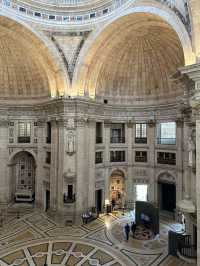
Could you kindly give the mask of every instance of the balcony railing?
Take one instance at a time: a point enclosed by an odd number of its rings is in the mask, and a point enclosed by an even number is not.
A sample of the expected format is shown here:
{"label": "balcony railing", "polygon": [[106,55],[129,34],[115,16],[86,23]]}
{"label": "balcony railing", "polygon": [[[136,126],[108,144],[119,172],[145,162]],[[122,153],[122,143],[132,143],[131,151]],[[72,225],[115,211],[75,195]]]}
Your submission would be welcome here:
{"label": "balcony railing", "polygon": [[147,142],[147,138],[145,137],[146,138],[142,137],[140,138],[135,138],[135,143],[142,144],[146,144]]}
{"label": "balcony railing", "polygon": [[172,158],[174,159],[170,159],[160,158],[158,156],[157,161],[157,163],[161,164],[176,165],[176,159]]}
{"label": "balcony railing", "polygon": [[95,164],[98,164],[103,162],[103,158],[100,157],[95,159]]}
{"label": "balcony railing", "polygon": [[143,157],[139,156],[141,157],[137,156],[135,158],[135,162],[147,162],[147,157],[145,156]]}
{"label": "balcony railing", "polygon": [[66,204],[70,203],[74,203],[76,200],[75,194],[73,194],[72,197],[69,197],[64,195],[64,203]]}
{"label": "balcony railing", "polygon": [[183,241],[179,241],[178,246],[178,250],[182,256],[187,257],[185,258],[194,259],[192,258],[196,259],[197,257],[197,249],[196,245],[194,245],[192,244],[192,240],[191,235],[185,235]]}
{"label": "balcony railing", "polygon": [[157,138],[157,144],[168,145],[175,145],[176,143],[176,138]]}
{"label": "balcony railing", "polygon": [[30,143],[30,136],[26,137],[22,136],[24,137],[18,137],[18,143]]}
{"label": "balcony railing", "polygon": [[96,137],[96,144],[98,144],[102,143],[102,139],[103,141],[102,137]]}
{"label": "balcony railing", "polygon": [[125,143],[125,137],[111,137],[110,139],[110,143]]}

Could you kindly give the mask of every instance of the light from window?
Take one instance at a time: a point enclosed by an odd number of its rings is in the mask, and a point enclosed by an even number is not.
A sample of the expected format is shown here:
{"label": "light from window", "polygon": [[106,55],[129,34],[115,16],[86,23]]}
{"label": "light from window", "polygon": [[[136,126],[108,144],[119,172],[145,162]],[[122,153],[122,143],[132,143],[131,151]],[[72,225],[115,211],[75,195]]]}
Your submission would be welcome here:
{"label": "light from window", "polygon": [[158,126],[158,144],[176,144],[176,123],[174,122],[167,122],[165,123],[160,123]]}
{"label": "light from window", "polygon": [[19,122],[19,137],[30,137],[30,133],[31,125],[30,123]]}
{"label": "light from window", "polygon": [[147,136],[146,124],[136,124],[136,138],[146,138]]}
{"label": "light from window", "polygon": [[136,201],[147,201],[147,196],[148,186],[146,184],[142,185],[144,184],[139,184],[137,185],[136,186]]}

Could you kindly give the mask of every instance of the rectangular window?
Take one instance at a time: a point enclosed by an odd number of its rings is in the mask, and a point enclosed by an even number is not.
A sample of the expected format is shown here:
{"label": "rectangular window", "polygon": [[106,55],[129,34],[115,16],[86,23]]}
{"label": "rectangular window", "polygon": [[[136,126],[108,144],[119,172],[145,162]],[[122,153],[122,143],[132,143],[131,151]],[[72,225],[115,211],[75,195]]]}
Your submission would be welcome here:
{"label": "rectangular window", "polygon": [[147,152],[145,151],[136,151],[135,154],[135,162],[147,162]]}
{"label": "rectangular window", "polygon": [[101,122],[97,122],[96,125],[96,144],[99,144],[103,142],[103,141],[102,134],[103,136],[102,131],[103,131],[102,128],[102,123]]}
{"label": "rectangular window", "polygon": [[55,16],[53,15],[49,15],[49,19],[51,20],[55,20]]}
{"label": "rectangular window", "polygon": [[175,145],[176,143],[176,123],[174,122],[165,122],[167,123],[162,123],[158,124],[157,131],[157,142],[158,144],[162,144]]}
{"label": "rectangular window", "polygon": [[104,15],[108,13],[108,9],[104,9],[103,12]]}
{"label": "rectangular window", "polygon": [[90,18],[95,18],[96,16],[96,14],[95,13],[91,13],[90,16]]}
{"label": "rectangular window", "polygon": [[73,185],[68,185],[68,199],[72,199],[73,197]]}
{"label": "rectangular window", "polygon": [[136,124],[135,131],[135,143],[145,143],[143,144],[147,143],[147,125],[143,123],[138,123],[140,124]]}
{"label": "rectangular window", "polygon": [[37,17],[41,17],[41,13],[37,12],[35,12],[35,16]]}
{"label": "rectangular window", "polygon": [[46,163],[49,164],[51,163],[51,152],[46,152]]}
{"label": "rectangular window", "polygon": [[125,160],[125,151],[111,151],[110,154],[110,162],[124,162]]}
{"label": "rectangular window", "polygon": [[96,152],[95,157],[95,164],[98,164],[103,162],[103,155],[102,157],[103,153],[101,152]]}
{"label": "rectangular window", "polygon": [[47,122],[47,134],[46,143],[50,144],[51,142],[51,123],[49,122]]}
{"label": "rectangular window", "polygon": [[24,122],[19,122],[18,125],[18,143],[30,143],[31,131],[31,123],[27,122],[26,123]]}
{"label": "rectangular window", "polygon": [[19,7],[19,11],[24,12],[26,12],[26,9],[23,7]]}
{"label": "rectangular window", "polygon": [[123,124],[112,124],[111,127],[111,137],[110,142],[113,143],[125,143],[125,125]]}
{"label": "rectangular window", "polygon": [[67,192],[64,193],[64,203],[71,203],[75,202],[75,195],[73,189],[73,185],[71,184],[67,186]]}
{"label": "rectangular window", "polygon": [[157,163],[162,164],[176,165],[176,153],[162,152],[158,152],[157,155]]}

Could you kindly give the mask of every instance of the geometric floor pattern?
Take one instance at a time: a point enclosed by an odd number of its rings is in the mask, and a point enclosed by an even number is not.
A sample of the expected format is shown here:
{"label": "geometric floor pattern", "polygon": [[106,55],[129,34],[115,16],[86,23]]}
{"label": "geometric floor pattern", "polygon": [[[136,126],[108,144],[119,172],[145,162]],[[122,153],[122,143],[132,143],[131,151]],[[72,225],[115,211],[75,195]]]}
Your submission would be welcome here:
{"label": "geometric floor pattern", "polygon": [[101,265],[113,265],[118,266],[122,265],[112,256],[103,250],[97,247],[82,242],[70,241],[49,241],[38,244],[30,245],[21,248],[12,253],[7,254],[1,257],[0,263],[3,265],[37,265],[39,266],[44,265],[60,265],[94,265],[98,266]]}
{"label": "geometric floor pattern", "polygon": [[128,242],[125,240],[123,230],[125,224],[132,222],[132,216],[128,213],[124,215],[119,214],[113,215],[103,215],[99,218],[85,225],[75,226],[66,226],[58,224],[43,213],[34,210],[30,213],[26,214],[22,217],[18,219],[11,219],[0,228],[0,265],[5,266],[9,265],[16,266],[32,266],[36,265],[41,266],[47,265],[50,266],[67,265],[72,266],[86,265],[123,266],[155,266],[159,265],[166,266],[184,266],[188,264],[176,258],[167,255],[167,238],[168,230],[172,229],[177,231],[180,230],[179,226],[168,221],[161,221],[160,234],[156,239],[142,241],[135,239],[131,236]]}

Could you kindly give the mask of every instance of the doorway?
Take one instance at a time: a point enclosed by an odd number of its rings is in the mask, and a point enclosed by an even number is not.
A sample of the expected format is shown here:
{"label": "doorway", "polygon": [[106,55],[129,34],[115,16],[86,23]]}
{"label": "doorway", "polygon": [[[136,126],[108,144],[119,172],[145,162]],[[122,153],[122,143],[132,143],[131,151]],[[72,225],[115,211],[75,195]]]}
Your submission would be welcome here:
{"label": "doorway", "polygon": [[148,185],[144,184],[138,184],[135,186],[136,200],[137,201],[147,201]]}
{"label": "doorway", "polygon": [[161,183],[160,186],[160,209],[163,210],[170,212],[174,212],[174,210],[176,207],[176,188],[175,184]]}
{"label": "doorway", "polygon": [[96,190],[95,196],[96,198],[96,209],[97,213],[98,213],[102,212],[102,189],[98,189],[100,190]]}
{"label": "doorway", "polygon": [[49,211],[48,210],[50,207],[50,191],[48,190],[46,190],[46,198],[45,207],[46,205],[45,211]]}
{"label": "doorway", "polygon": [[111,175],[110,188],[110,201],[111,199],[113,209],[119,209],[124,207],[125,203],[125,180],[123,172],[119,170],[115,170]]}
{"label": "doorway", "polygon": [[28,152],[23,151],[16,154],[13,159],[12,166],[12,192],[15,202],[33,202],[35,198],[35,169],[36,167],[35,160],[32,154]]}

